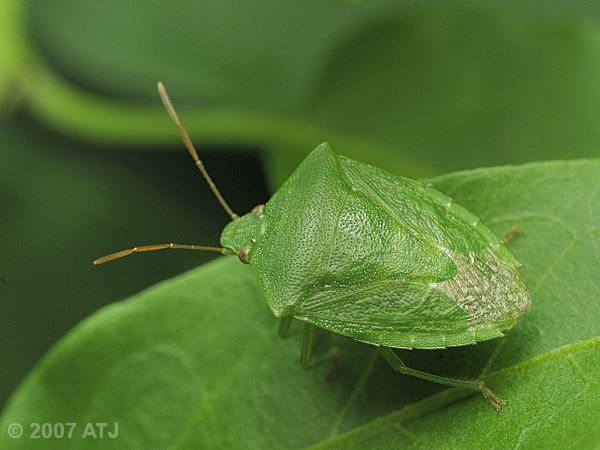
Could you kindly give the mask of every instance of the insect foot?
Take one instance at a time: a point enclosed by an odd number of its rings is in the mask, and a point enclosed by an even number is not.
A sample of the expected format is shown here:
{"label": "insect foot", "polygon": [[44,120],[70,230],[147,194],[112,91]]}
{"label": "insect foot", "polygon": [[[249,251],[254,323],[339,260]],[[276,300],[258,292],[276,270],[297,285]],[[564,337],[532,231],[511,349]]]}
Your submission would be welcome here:
{"label": "insect foot", "polygon": [[486,387],[484,381],[478,381],[478,388],[484,397],[496,408],[497,412],[500,412],[502,406],[506,406],[507,402],[496,397],[490,389]]}
{"label": "insect foot", "polygon": [[515,221],[510,229],[506,232],[502,238],[502,240],[505,245],[516,235],[523,233],[522,229],[516,221]]}

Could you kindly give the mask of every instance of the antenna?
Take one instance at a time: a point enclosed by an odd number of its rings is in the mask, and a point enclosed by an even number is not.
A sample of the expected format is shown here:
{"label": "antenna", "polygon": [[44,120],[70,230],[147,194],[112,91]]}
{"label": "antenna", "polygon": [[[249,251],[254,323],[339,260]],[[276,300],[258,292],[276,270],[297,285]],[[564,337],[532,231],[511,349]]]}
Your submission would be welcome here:
{"label": "antenna", "polygon": [[223,197],[208,173],[204,165],[198,156],[197,152],[190,139],[185,129],[181,123],[168,95],[163,83],[159,81],[157,84],[158,91],[164,106],[173,121],[176,125],[180,135],[189,153],[218,201],[225,210],[232,220],[236,220],[239,216],[233,212]]}
{"label": "antenna", "polygon": [[[240,218],[230,208],[215,185],[198,155],[185,129],[181,123],[162,82],[158,82],[158,91],[162,101],[169,115],[176,125],[180,135],[188,151],[194,160],[196,165],[202,174],[218,201],[233,220]],[[133,254],[133,253],[151,251],[165,249],[179,249],[196,250],[218,252],[222,254],[233,253],[226,248],[185,244],[166,243],[164,244],[155,244],[138,246],[123,250],[104,256],[93,261],[93,265],[98,265]]]}
{"label": "antenna", "polygon": [[123,250],[104,256],[93,261],[93,265],[98,265],[120,258],[127,256],[133,253],[166,249],[178,249],[197,250],[218,252],[222,254],[230,253],[226,248],[183,244],[167,243],[165,244],[157,244],[138,246],[128,249]]}

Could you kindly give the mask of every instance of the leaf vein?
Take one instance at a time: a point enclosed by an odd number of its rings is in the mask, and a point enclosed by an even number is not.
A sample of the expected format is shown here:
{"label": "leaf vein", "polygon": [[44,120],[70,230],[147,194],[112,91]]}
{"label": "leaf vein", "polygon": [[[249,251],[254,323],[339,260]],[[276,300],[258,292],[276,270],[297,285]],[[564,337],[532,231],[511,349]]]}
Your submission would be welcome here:
{"label": "leaf vein", "polygon": [[378,349],[374,349],[371,357],[364,370],[358,379],[355,387],[348,398],[346,403],[338,415],[334,423],[330,434],[330,438],[334,437],[338,434],[340,426],[343,420],[356,401],[360,392],[364,387],[369,376],[373,369],[375,363],[379,354]]}

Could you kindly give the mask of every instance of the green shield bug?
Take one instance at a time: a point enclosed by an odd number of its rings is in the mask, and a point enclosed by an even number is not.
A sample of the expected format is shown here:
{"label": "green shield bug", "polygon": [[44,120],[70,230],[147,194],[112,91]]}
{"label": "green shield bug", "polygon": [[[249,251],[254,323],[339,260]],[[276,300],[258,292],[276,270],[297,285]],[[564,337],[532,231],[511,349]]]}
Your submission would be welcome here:
{"label": "green shield bug", "polygon": [[135,247],[99,258],[93,264],[99,264],[137,252],[171,248],[215,251],[225,254],[235,254],[253,269],[272,313],[280,320],[280,335],[285,336],[294,317],[305,323],[301,360],[302,366],[309,367],[315,326],[379,347],[385,360],[398,372],[435,382],[478,390],[499,410],[504,404],[481,381],[447,378],[407,367],[393,349],[436,349],[471,344],[497,337],[517,323],[530,306],[530,294],[520,269],[522,265],[498,237],[474,215],[440,192],[426,185],[335,154],[325,142],[313,150],[268,202],[239,217],[229,207],[212,181],[177,116],[163,85],[158,83],[159,93],[189,152],[218,200],[233,220],[222,231],[221,248],[171,243]]}

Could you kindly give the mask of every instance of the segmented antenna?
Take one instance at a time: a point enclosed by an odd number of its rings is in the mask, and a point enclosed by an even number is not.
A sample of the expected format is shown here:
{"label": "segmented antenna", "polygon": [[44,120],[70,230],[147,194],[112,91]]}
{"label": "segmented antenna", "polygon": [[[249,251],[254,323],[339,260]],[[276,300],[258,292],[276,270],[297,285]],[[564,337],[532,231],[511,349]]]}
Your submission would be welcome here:
{"label": "segmented antenna", "polygon": [[[224,199],[208,173],[204,165],[200,159],[185,129],[180,121],[163,84],[158,82],[158,91],[162,101],[169,115],[176,125],[180,135],[188,151],[194,160],[196,165],[204,177],[215,196],[232,220],[236,220],[239,216],[233,212]],[[226,248],[185,244],[166,243],[164,244],[155,244],[138,246],[123,250],[104,256],[93,261],[93,265],[98,265],[139,252],[151,251],[165,249],[179,249],[196,250],[218,252],[222,254],[226,254],[232,252]]]}
{"label": "segmented antenna", "polygon": [[197,250],[218,252],[224,254],[228,253],[227,249],[218,247],[183,244],[167,243],[165,244],[157,244],[138,246],[128,249],[123,250],[104,256],[93,261],[93,265],[98,265],[120,258],[127,256],[133,253],[166,249],[178,249]]}
{"label": "segmented antenna", "polygon": [[185,129],[181,123],[163,84],[159,81],[157,85],[159,94],[164,105],[171,118],[176,125],[180,135],[188,151],[218,201],[225,210],[232,220],[236,220],[239,216],[233,212],[223,197],[208,173],[203,163],[199,158],[197,152],[190,139]]}

